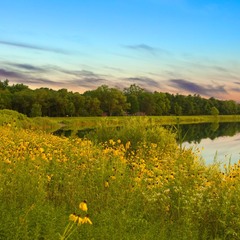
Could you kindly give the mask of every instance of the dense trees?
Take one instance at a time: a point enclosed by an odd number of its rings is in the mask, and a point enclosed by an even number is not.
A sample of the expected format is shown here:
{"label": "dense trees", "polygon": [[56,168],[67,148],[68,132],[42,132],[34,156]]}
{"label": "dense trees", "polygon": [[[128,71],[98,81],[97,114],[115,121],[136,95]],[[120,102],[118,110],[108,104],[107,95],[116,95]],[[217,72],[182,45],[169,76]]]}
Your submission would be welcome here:
{"label": "dense trees", "polygon": [[144,115],[154,115],[158,116],[167,115],[199,115],[224,114],[228,115],[233,114],[240,114],[240,104],[232,100],[224,101],[218,100],[212,97],[208,99],[203,98],[198,95],[189,95],[187,96],[179,94],[174,95],[169,93],[156,92],[149,92],[134,84],[122,91],[116,88],[111,88],[105,85],[103,85],[94,90],[88,91],[82,94],[76,92],[74,93],[66,89],[54,90],[47,88],[41,88],[33,90],[23,84],[9,85],[9,80],[0,81],[0,109],[12,109],[31,117],[40,116],[49,116],[53,117],[60,116],[97,116]]}

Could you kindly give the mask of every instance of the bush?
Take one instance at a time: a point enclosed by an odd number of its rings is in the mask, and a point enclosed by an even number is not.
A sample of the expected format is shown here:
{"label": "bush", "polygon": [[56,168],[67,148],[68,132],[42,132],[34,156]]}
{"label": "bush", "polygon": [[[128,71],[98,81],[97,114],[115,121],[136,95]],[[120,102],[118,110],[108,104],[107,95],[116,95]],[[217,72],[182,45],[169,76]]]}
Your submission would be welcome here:
{"label": "bush", "polygon": [[102,142],[107,142],[112,139],[112,140],[116,141],[120,139],[122,143],[126,145],[130,141],[130,150],[137,150],[143,144],[150,144],[155,143],[161,148],[172,147],[169,145],[176,145],[175,134],[170,132],[159,125],[155,124],[154,120],[150,119],[146,117],[130,117],[129,120],[124,122],[124,125],[113,127],[107,120],[102,122],[96,127],[95,131],[90,132],[86,137],[93,141],[98,143]]}
{"label": "bush", "polygon": [[0,110],[0,125],[6,125],[10,126],[17,127],[29,128],[31,125],[32,124],[30,119],[26,116],[25,115],[12,110],[4,109],[5,110]]}

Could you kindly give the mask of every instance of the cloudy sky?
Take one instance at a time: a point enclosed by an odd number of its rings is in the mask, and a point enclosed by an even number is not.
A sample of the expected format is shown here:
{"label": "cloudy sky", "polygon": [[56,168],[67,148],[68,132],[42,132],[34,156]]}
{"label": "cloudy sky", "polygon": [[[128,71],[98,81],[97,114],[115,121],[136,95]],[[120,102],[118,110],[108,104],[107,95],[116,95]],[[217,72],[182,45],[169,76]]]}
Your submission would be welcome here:
{"label": "cloudy sky", "polygon": [[204,97],[212,97],[240,101],[240,0],[234,0],[73,0],[1,0],[0,15],[0,80],[9,79],[10,84],[23,83],[32,88],[46,87],[55,89],[66,88],[71,91],[85,92],[83,91],[94,89],[103,84],[113,87],[123,88],[135,84],[148,90],[184,94],[199,94]]}

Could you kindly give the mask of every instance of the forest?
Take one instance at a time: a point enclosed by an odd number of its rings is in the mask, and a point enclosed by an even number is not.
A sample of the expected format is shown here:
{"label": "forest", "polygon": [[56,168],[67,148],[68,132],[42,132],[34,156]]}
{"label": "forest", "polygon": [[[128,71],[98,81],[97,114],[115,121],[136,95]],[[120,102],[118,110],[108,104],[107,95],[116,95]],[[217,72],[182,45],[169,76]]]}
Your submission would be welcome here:
{"label": "forest", "polygon": [[31,117],[45,116],[54,117],[77,116],[113,116],[136,115],[158,116],[181,115],[229,115],[240,114],[240,104],[232,100],[220,100],[212,97],[208,99],[204,98],[197,94],[189,95],[174,94],[159,92],[150,92],[134,84],[122,90],[103,85],[93,90],[87,91],[83,93],[69,91],[66,89],[55,90],[43,87],[34,90],[23,84],[9,84],[9,80],[0,81],[0,109],[9,109],[17,111]]}

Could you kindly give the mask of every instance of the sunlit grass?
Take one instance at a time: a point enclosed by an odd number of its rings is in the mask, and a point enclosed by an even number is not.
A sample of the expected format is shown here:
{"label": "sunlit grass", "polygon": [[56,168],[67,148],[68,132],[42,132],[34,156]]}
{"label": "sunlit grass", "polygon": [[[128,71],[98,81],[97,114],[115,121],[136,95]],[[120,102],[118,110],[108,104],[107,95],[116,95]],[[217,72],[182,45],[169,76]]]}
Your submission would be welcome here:
{"label": "sunlit grass", "polygon": [[158,124],[163,124],[161,125],[170,124],[175,124],[182,123],[180,124],[198,123],[221,122],[240,122],[240,115],[221,115],[217,116],[207,115],[199,115],[195,116],[139,116],[135,117],[131,116],[121,116],[115,117],[117,116],[105,117],[64,117],[46,118],[51,120],[61,125],[67,129],[82,129],[90,127],[95,127],[102,122],[106,123],[107,122],[109,126],[121,126],[133,118],[140,119],[148,118],[151,122],[151,120]]}
{"label": "sunlit grass", "polygon": [[[19,126],[5,125],[0,127],[0,209],[1,213],[0,228],[0,239],[129,239],[239,239],[240,225],[240,164],[225,166],[224,171],[219,170],[219,165],[205,166],[191,149],[179,149],[173,134],[164,129],[148,127],[144,129],[145,121],[140,123],[131,122],[133,136],[130,128],[122,129],[118,136],[105,135],[104,141],[93,141],[86,139],[57,137],[42,131],[25,129]],[[84,218],[89,224],[81,224]]]}

